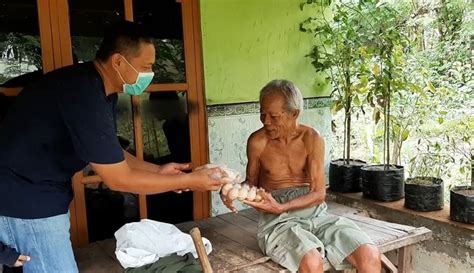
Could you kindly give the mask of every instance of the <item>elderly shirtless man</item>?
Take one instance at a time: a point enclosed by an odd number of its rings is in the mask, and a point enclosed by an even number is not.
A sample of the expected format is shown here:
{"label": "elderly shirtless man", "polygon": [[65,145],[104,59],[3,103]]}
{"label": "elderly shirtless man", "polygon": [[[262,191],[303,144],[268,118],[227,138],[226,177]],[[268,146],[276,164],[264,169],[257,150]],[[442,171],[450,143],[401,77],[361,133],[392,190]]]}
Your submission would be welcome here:
{"label": "elderly shirtless man", "polygon": [[[294,272],[323,272],[323,256],[327,258],[336,269],[340,269],[342,264],[348,262],[355,266],[361,272],[381,272],[380,252],[368,237],[351,221],[345,218],[328,214],[325,199],[324,158],[324,142],[322,137],[315,129],[298,123],[297,120],[302,111],[303,98],[300,92],[291,82],[284,80],[274,80],[267,84],[260,92],[260,119],[264,126],[249,137],[247,148],[248,163],[246,176],[249,184],[264,188],[269,194],[264,194],[262,202],[245,202],[261,212],[259,221],[257,238],[260,249],[274,261]],[[222,196],[224,202],[231,210],[236,211],[231,202]]]}

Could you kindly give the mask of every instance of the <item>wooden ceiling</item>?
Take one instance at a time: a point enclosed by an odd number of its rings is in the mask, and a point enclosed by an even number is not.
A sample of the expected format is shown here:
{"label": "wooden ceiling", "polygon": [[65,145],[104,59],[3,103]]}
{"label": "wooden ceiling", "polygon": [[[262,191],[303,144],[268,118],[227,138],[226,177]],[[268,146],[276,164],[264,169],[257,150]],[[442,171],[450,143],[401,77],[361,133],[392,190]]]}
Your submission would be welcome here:
{"label": "wooden ceiling", "polygon": [[[71,33],[74,36],[101,37],[105,29],[108,25],[124,18],[124,5],[123,0],[69,0],[69,6]],[[152,1],[142,0],[133,0],[134,18],[136,22],[146,24],[157,39],[182,39],[182,30],[181,11],[180,4],[175,2],[175,0],[156,0]],[[30,35],[39,35],[37,7],[36,0],[0,0],[0,33],[18,32]]]}

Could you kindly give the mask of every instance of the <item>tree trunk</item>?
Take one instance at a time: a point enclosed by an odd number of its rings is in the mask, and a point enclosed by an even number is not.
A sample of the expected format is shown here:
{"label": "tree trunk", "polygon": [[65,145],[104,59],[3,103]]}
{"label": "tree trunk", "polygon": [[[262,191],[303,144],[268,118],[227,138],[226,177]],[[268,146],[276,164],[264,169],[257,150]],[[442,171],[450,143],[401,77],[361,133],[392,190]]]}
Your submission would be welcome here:
{"label": "tree trunk", "polygon": [[471,187],[474,188],[474,155],[471,155]]}
{"label": "tree trunk", "polygon": [[396,135],[395,135],[393,143],[394,147],[393,145],[392,160],[392,164],[400,165],[401,159],[400,157],[402,145],[402,138],[400,133]]}

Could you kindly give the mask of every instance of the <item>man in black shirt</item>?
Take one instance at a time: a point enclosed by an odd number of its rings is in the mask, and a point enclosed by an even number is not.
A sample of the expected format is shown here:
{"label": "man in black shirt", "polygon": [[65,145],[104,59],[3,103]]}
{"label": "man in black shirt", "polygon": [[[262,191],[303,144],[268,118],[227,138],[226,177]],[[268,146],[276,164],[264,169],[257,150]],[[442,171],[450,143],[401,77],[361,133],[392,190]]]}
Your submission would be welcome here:
{"label": "man in black shirt", "polygon": [[24,271],[29,272],[78,272],[70,243],[68,207],[72,198],[71,176],[89,164],[112,190],[144,194],[152,194],[169,191],[192,190],[199,191],[218,190],[223,182],[214,178],[221,170],[215,169],[184,173],[191,165],[171,163],[160,166],[139,160],[121,149],[117,138],[114,111],[118,93],[123,92],[132,95],[140,95],[153,79],[152,65],[155,61],[155,50],[152,38],[143,31],[140,26],[130,22],[124,22],[114,26],[106,34],[94,61],[62,68],[51,72],[38,81],[26,87],[20,94],[4,119],[0,128],[0,241],[31,257],[31,261],[25,264]]}

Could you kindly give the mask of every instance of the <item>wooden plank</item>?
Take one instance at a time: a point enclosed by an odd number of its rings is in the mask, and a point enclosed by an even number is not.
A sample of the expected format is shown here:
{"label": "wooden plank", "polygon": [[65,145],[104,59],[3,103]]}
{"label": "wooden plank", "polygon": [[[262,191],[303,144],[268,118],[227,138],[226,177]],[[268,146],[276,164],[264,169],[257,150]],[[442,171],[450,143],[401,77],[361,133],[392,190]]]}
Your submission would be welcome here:
{"label": "wooden plank", "polygon": [[378,246],[381,252],[384,253],[388,251],[400,248],[406,246],[414,244],[431,238],[432,236],[432,232],[428,229],[424,227],[420,227],[415,230],[411,233],[405,237],[399,238],[382,244]]}
{"label": "wooden plank", "polygon": [[217,217],[225,221],[231,225],[239,226],[241,228],[247,231],[252,234],[257,234],[257,227],[258,229],[256,222],[244,216],[239,213],[226,213],[228,214],[224,214],[217,216]]}
{"label": "wooden plank", "polygon": [[341,215],[352,220],[359,221],[359,220],[365,222],[370,222],[370,224],[384,229],[391,230],[392,230],[396,232],[409,232],[417,228],[415,227],[404,225],[383,221],[367,217],[360,216],[356,215]]}
{"label": "wooden plank", "polygon": [[383,228],[373,224],[372,219],[368,218],[364,219],[365,218],[359,218],[355,219],[344,216],[342,216],[351,220],[357,225],[365,232],[367,233],[376,232],[381,233],[387,235],[387,238],[390,239],[398,238],[404,236],[405,236],[409,233],[401,231],[388,228]]}
{"label": "wooden plank", "polygon": [[[248,262],[251,262],[264,257],[261,251],[250,248],[242,245],[238,242],[218,233],[215,229],[211,228],[207,229],[202,230],[203,235],[211,241],[213,245],[214,252],[217,253],[223,249],[227,249],[227,250],[235,255],[237,255]],[[261,265],[273,270],[279,271],[283,268],[272,262],[267,262]],[[228,269],[236,265],[229,266],[225,268]],[[210,257],[213,258],[213,253],[211,253]]]}
{"label": "wooden plank", "polygon": [[239,214],[244,216],[251,220],[256,222],[257,224],[259,220],[259,214],[255,209],[251,208],[250,209],[242,210],[238,212]]}

